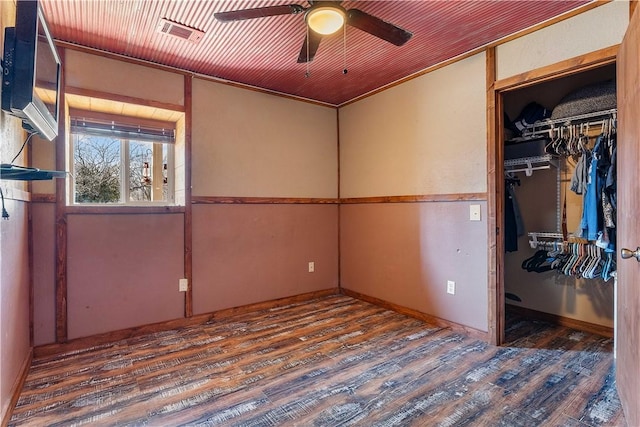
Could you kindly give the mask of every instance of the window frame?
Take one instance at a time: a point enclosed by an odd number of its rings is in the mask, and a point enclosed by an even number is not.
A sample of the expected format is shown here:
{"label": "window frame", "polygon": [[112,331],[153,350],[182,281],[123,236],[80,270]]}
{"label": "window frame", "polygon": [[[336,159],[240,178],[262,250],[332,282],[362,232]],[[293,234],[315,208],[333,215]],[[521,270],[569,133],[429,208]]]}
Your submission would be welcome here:
{"label": "window frame", "polygon": [[[116,209],[126,207],[166,207],[177,206],[176,201],[176,143],[147,140],[139,140],[117,136],[110,136],[120,142],[120,172],[119,176],[120,190],[120,199],[116,202],[76,202],[76,195],[75,160],[74,156],[78,135],[84,135],[68,126],[67,148],[68,152],[68,162],[72,177],[67,195],[67,206],[86,208],[97,207],[112,207]],[[155,150],[161,150],[159,157],[163,157],[164,146],[167,146],[167,200],[130,200],[130,145],[133,140],[153,144],[152,160],[155,156]],[[171,129],[175,134],[177,123],[161,121],[130,116],[74,109],[69,109],[69,123],[73,118],[82,117],[89,119],[108,120],[127,125],[153,126],[160,128]],[[163,162],[158,169],[159,174],[150,174],[155,179],[163,179]]]}

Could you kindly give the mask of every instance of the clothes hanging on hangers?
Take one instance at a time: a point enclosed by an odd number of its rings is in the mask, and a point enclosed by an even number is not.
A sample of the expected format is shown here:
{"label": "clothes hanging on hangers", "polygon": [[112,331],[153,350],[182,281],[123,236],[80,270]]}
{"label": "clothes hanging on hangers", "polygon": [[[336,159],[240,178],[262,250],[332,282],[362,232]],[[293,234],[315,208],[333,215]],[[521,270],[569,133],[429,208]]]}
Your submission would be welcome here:
{"label": "clothes hanging on hangers", "polygon": [[[531,247],[543,249],[523,262],[522,267],[528,271],[541,272],[556,270],[561,274],[589,279],[596,278],[608,280],[615,269],[616,213],[616,135],[615,131],[616,115],[615,108],[571,117],[566,119],[540,122],[524,131],[522,138],[526,140],[541,136],[546,139],[545,153],[564,159],[573,158],[577,164],[570,180],[570,187],[573,192],[582,196],[582,211],[578,231],[571,236],[566,231],[566,190],[561,223],[558,218],[558,228],[562,227],[562,236],[544,236],[559,239],[555,241],[532,241],[537,244]],[[518,230],[516,220],[517,203],[515,199],[514,184],[505,181],[505,252],[517,250]],[[591,150],[590,137],[596,129],[602,128]],[[588,241],[579,243],[568,243],[574,236]],[[560,181],[558,181],[558,212],[560,212]]]}
{"label": "clothes hanging on hangers", "polygon": [[603,200],[604,226],[603,232],[608,236],[608,240],[610,243],[609,247],[605,248],[607,251],[614,252],[616,245],[616,236],[617,236],[615,223],[617,210],[617,188],[616,184],[617,180],[616,159],[617,155],[617,149],[615,143],[615,133],[612,137],[612,147],[610,159],[610,165],[607,171],[606,176],[603,194],[602,195]]}
{"label": "clothes hanging on hangers", "polygon": [[601,228],[601,218],[598,200],[603,187],[603,183],[598,173],[598,164],[600,147],[602,143],[602,135],[598,137],[596,144],[592,153],[592,157],[589,166],[585,191],[583,195],[583,209],[581,221],[577,235],[582,238],[595,241],[598,237],[598,233]]}
{"label": "clothes hanging on hangers", "polygon": [[516,197],[514,186],[516,185],[520,185],[520,180],[517,178],[509,176],[505,178],[505,223],[504,227],[505,243],[505,252],[512,252],[518,250],[518,237],[524,235],[525,230],[519,206]]}
{"label": "clothes hanging on hangers", "polygon": [[553,250],[539,250],[532,256],[523,261],[521,267],[529,272],[543,273],[554,270],[563,275],[591,279],[600,278],[607,282],[611,277],[611,273],[616,269],[614,254],[610,252],[606,252],[601,248],[591,243],[544,242],[547,243],[555,243],[558,247]]}
{"label": "clothes hanging on hangers", "polygon": [[[557,269],[560,274],[588,279],[599,278],[608,281],[615,270],[616,204],[616,145],[615,118],[604,122],[602,133],[597,137],[595,145],[592,150],[587,149],[588,141],[583,139],[579,146],[581,154],[571,181],[571,190],[583,196],[583,210],[579,229],[575,236],[588,240],[588,243],[568,243],[566,252],[548,252],[543,264],[537,265],[543,257],[540,253],[522,264],[529,271],[547,271],[547,264]],[[571,136],[567,139],[569,146],[575,141],[575,136]],[[567,236],[563,233],[563,237],[566,243]]]}
{"label": "clothes hanging on hangers", "polygon": [[591,160],[591,154],[588,150],[584,150],[582,154],[579,158],[574,170],[571,180],[571,189],[575,194],[581,195],[585,192],[588,179],[588,173],[589,167]]}
{"label": "clothes hanging on hangers", "polygon": [[605,190],[614,209],[617,209],[617,170],[616,166],[617,156],[617,148],[614,143],[612,151],[611,158],[611,164],[607,172],[607,175],[605,183]]}
{"label": "clothes hanging on hangers", "polygon": [[577,236],[595,242],[597,246],[611,252],[615,251],[615,210],[611,198],[611,191],[607,189],[607,179],[615,166],[613,162],[616,159],[612,156],[615,149],[615,134],[610,131],[599,136],[591,153],[587,178],[583,199],[583,212]]}
{"label": "clothes hanging on hangers", "polygon": [[547,251],[543,250],[538,250],[533,256],[524,260],[521,267],[529,272],[536,272],[541,273],[545,272],[550,271],[554,268],[553,263],[555,260],[555,258],[549,256]]}

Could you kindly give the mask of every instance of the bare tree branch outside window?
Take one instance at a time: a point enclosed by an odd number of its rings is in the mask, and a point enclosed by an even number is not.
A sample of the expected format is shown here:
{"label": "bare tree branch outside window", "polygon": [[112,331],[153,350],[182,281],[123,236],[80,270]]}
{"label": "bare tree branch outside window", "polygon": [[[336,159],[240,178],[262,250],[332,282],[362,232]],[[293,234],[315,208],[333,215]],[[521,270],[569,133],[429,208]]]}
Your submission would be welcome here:
{"label": "bare tree branch outside window", "polygon": [[120,181],[121,173],[120,150],[121,144],[119,139],[98,137],[80,134],[76,134],[74,148],[75,203],[115,203],[120,201]]}

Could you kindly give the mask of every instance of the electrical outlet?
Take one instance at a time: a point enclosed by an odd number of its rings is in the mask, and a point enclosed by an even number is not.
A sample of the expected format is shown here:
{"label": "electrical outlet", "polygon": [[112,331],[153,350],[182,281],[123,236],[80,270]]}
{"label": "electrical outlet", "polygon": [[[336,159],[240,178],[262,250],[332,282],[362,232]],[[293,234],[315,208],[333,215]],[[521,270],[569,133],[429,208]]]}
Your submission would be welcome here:
{"label": "electrical outlet", "polygon": [[309,262],[308,265],[308,271],[309,273],[313,273],[315,270],[315,263],[313,262]]}
{"label": "electrical outlet", "polygon": [[182,292],[186,292],[188,289],[188,279],[184,278],[180,279],[179,280],[179,291]]}
{"label": "electrical outlet", "polygon": [[455,282],[450,280],[448,280],[447,283],[447,293],[450,294],[454,295],[455,293]]}

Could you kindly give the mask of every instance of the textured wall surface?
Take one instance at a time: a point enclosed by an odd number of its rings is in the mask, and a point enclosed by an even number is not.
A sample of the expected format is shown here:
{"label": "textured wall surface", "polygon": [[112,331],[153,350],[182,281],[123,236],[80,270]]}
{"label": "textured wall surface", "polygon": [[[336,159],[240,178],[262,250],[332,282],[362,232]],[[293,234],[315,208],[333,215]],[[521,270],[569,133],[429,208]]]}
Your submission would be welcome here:
{"label": "textured wall surface", "polygon": [[[341,205],[341,284],[345,288],[480,330],[487,331],[487,254],[486,221],[469,222],[469,202],[436,202],[432,203],[394,203]],[[446,294],[448,279],[456,283],[455,295]],[[481,202],[482,212],[486,213],[486,203]]]}
{"label": "textured wall surface", "polygon": [[337,197],[337,122],[335,109],[311,104],[203,80],[195,79],[193,93],[193,151],[192,172],[193,194],[200,196],[289,197],[311,197],[330,198]]}
{"label": "textured wall surface", "polygon": [[[194,313],[201,313],[310,292],[338,287],[338,209],[337,205],[293,204],[271,205],[194,205],[194,254],[193,259]],[[315,273],[308,272],[308,262],[315,262]]]}
{"label": "textured wall surface", "polygon": [[[27,204],[23,201],[12,199],[17,196],[27,187],[21,182],[2,180],[0,184],[5,198],[5,207],[10,216],[9,220],[0,220],[0,419],[4,418],[10,402],[12,389],[19,377],[23,365],[28,357],[30,349],[29,318],[29,284]],[[18,152],[26,136],[18,119],[0,111],[0,163],[9,163]],[[13,25],[15,18],[15,3],[11,1],[0,1],[0,46],[4,45],[4,28]],[[16,164],[24,165],[25,153],[16,159]]]}
{"label": "textured wall surface", "polygon": [[145,66],[85,53],[66,48],[65,55],[65,71],[66,85],[72,87],[95,90],[104,92],[179,105],[184,105],[183,84],[183,79],[182,75]]}
{"label": "textured wall surface", "polygon": [[340,182],[341,197],[354,197],[486,192],[486,110],[485,55],[482,53],[407,82],[340,109]]}
{"label": "textured wall surface", "polygon": [[183,214],[161,214],[157,215],[69,215],[68,220],[68,317],[69,339],[184,317],[184,294],[178,291],[178,280],[183,277]]}
{"label": "textured wall surface", "polygon": [[503,79],[515,75],[614,45],[619,44],[622,40],[629,21],[629,5],[627,1],[613,1],[589,11],[522,37],[498,46],[496,51],[497,63],[497,80]]}
{"label": "textured wall surface", "polygon": [[55,253],[55,203],[31,203],[33,236],[37,236],[33,241],[33,274],[34,296],[33,304],[34,318],[34,346],[55,342],[55,312],[56,308],[55,293],[55,270],[56,266]]}

